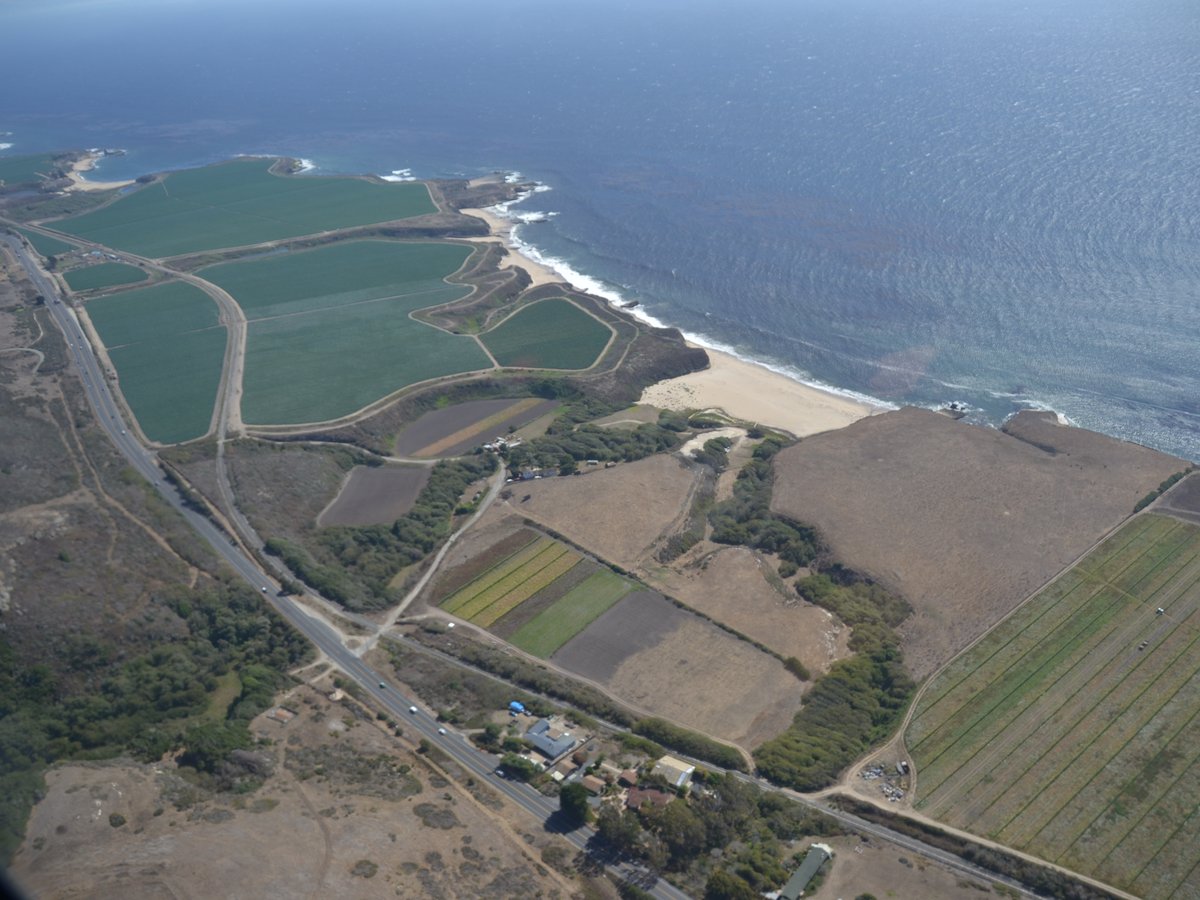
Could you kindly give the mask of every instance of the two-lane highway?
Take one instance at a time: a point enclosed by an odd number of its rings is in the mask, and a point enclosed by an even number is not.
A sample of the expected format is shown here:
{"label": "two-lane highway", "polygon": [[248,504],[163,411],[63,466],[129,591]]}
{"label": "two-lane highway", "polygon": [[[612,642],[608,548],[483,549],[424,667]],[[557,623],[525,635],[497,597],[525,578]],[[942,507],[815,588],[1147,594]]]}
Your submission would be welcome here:
{"label": "two-lane highway", "polygon": [[[0,240],[13,250],[43,298],[52,317],[69,344],[71,358],[79,370],[85,392],[101,426],[124,457],[191,526],[229,566],[258,591],[292,625],[322,651],[333,665],[353,679],[374,702],[388,711],[407,733],[425,737],[455,762],[544,823],[558,810],[558,804],[529,786],[495,776],[499,759],[470,745],[459,734],[439,734],[437,721],[415,701],[386,686],[384,678],[344,645],[339,634],[291,598],[278,596],[276,582],[207,518],[187,506],[178,491],[165,478],[155,456],[132,435],[73,309],[64,303],[56,284],[44,274],[18,237],[0,234]],[[615,875],[642,884],[654,896],[667,900],[686,900],[687,895],[641,868],[624,862],[607,866]],[[586,852],[594,831],[583,826],[562,836],[579,850]],[[408,712],[415,705],[418,713]]]}

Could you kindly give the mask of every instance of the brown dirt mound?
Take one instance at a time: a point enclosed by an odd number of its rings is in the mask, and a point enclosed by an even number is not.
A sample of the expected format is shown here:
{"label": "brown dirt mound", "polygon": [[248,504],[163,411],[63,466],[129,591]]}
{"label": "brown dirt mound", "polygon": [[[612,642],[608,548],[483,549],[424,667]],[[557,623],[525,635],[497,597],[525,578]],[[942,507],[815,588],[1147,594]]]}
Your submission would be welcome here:
{"label": "brown dirt mound", "polygon": [[1164,454],[1091,432],[1058,425],[1051,414],[1021,413],[1002,431],[969,425],[930,411],[908,408],[867,418],[842,429],[809,438],[777,455],[773,510],[818,527],[838,558],[907,596],[916,611],[903,628],[908,666],[918,678],[930,672],[990,626],[1124,519],[1143,495],[1187,464]]}
{"label": "brown dirt mound", "polygon": [[345,525],[350,526],[361,526],[379,524],[390,524],[410,510],[430,476],[430,468],[413,466],[386,466],[382,467],[357,467],[352,470],[336,497],[317,519],[317,526]]}

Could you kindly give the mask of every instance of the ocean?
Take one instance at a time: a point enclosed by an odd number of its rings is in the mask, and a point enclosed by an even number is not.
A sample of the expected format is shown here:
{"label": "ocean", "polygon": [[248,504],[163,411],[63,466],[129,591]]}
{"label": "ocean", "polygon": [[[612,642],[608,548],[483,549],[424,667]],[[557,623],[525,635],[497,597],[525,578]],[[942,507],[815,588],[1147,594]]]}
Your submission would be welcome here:
{"label": "ocean", "polygon": [[802,379],[895,404],[965,403],[976,421],[997,425],[1020,408],[1053,409],[1073,423],[1200,460],[1200,8],[1190,0],[751,0],[738,4],[706,0],[442,1],[8,0],[1,7],[0,141],[7,154],[73,147],[123,147],[128,155],[102,161],[95,178],[118,178],[212,162],[240,153],[286,154],[311,160],[318,172],[440,177],[514,171],[545,186],[511,211],[546,214],[519,227],[519,239],[577,282],[639,304],[648,317]]}

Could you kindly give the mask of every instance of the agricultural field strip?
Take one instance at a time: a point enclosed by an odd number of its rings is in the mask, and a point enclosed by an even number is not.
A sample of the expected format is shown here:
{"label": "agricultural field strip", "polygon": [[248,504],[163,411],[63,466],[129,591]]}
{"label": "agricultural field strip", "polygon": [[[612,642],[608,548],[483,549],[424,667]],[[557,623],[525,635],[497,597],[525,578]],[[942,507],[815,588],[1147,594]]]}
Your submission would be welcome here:
{"label": "agricultural field strip", "polygon": [[[1200,865],[1200,855],[1199,853],[1193,866],[1172,884],[1169,894],[1164,894],[1164,896],[1174,897],[1179,890],[1190,882],[1192,876]],[[1186,825],[1195,823],[1200,814],[1200,804],[1197,804],[1192,812],[1179,826],[1168,841],[1163,844],[1159,852],[1166,848]],[[1135,886],[1145,871],[1144,865],[1129,883]],[[1142,896],[1151,896],[1150,892],[1142,890]],[[1194,848],[1194,837],[1192,845]],[[1197,830],[1194,826],[1193,831]]]}
{"label": "agricultural field strip", "polygon": [[[1200,758],[1200,750],[1181,767],[1179,775],[1151,802],[1146,805],[1146,809],[1116,842],[1112,844],[1108,852],[1107,856],[1120,856],[1126,859],[1133,858],[1129,851],[1122,852],[1122,847],[1147,817],[1152,814],[1163,818],[1162,800],[1170,794],[1175,794],[1180,781],[1187,777],[1194,777],[1194,766]],[[1147,854],[1145,860],[1131,880],[1135,881],[1155,859],[1162,850],[1194,815],[1199,807],[1194,803],[1189,803],[1193,810],[1192,816],[1178,819],[1178,823],[1168,836]],[[1199,708],[1168,742],[1174,741],[1183,730],[1193,724],[1200,713]],[[1194,797],[1194,793],[1187,792],[1185,796]]]}
{"label": "agricultural field strip", "polygon": [[[924,698],[921,703],[922,708],[916,717],[918,721],[925,720],[939,703],[1015,641],[1026,635],[1032,626],[1045,616],[1058,608],[1058,603],[1046,603],[1035,617],[1027,622],[1024,617],[1029,607],[1022,609],[995,629],[988,640],[995,640],[1007,632],[1010,636],[1008,640],[996,646],[988,658],[977,663],[972,658],[977,646],[954,662],[938,679],[943,679],[955,668],[962,673],[956,681],[949,682],[942,693]],[[1140,531],[1130,536],[1121,548],[1123,550],[1140,538],[1153,524],[1151,517],[1142,517],[1148,524]],[[1069,578],[1073,578],[1078,570],[1073,569],[1062,577],[1049,590],[1058,593]],[[1072,593],[1083,581],[1078,581],[1059,598],[1059,603]],[[924,742],[924,738],[910,745],[910,751]],[[1038,597],[1030,605],[1038,604]]]}
{"label": "agricultural field strip", "polygon": [[[1193,758],[1185,763],[1176,779],[1154,798],[1138,801],[1146,805],[1146,810],[1131,823],[1124,833],[1119,835],[1115,845],[1107,841],[1085,852],[1077,852],[1073,858],[1082,858],[1089,864],[1102,868],[1119,860],[1117,870],[1101,874],[1104,879],[1128,887],[1157,859],[1160,864],[1155,871],[1159,874],[1172,866],[1173,858],[1158,858],[1161,852],[1188,822],[1194,822],[1193,814],[1196,810],[1195,798],[1197,789]],[[1187,837],[1186,848],[1180,851],[1192,865],[1189,870],[1195,866],[1197,846],[1194,834]],[[1180,778],[1191,777],[1192,783],[1190,790],[1177,793],[1175,802],[1165,805],[1161,802],[1169,794],[1176,791]],[[1146,838],[1161,831],[1168,832],[1167,839],[1150,844],[1144,843]],[[1136,875],[1129,877],[1130,866],[1137,864],[1136,856],[1140,853],[1146,859],[1137,869]],[[1142,826],[1148,815],[1159,821]],[[1103,839],[1107,830],[1102,827],[1097,836]],[[1196,716],[1194,712],[1187,725],[1194,725]],[[1127,842],[1131,843],[1130,848],[1124,848]],[[1062,858],[1062,853],[1054,858]]]}
{"label": "agricultural field strip", "polygon": [[[1024,804],[997,828],[988,830],[991,834],[1001,836],[1006,840],[1026,841],[1036,839],[1059,815],[1061,807],[1050,810],[1048,817],[1037,828],[1030,823],[1021,828],[1019,833],[1005,837],[1004,833],[1017,817],[1024,815],[1032,804],[1044,798],[1042,794],[1056,784],[1063,774],[1074,769],[1080,757],[1102,744],[1105,737],[1114,732],[1119,734],[1118,724],[1127,712],[1137,711],[1140,717],[1135,723],[1128,738],[1101,764],[1093,769],[1089,778],[1073,795],[1086,790],[1112,760],[1118,757],[1147,725],[1194,677],[1197,670],[1188,671],[1178,686],[1162,695],[1166,698],[1151,711],[1141,710],[1134,706],[1149,689],[1159,686],[1159,680],[1164,676],[1177,676],[1176,662],[1189,654],[1200,640],[1200,631],[1195,631],[1190,641],[1164,665],[1150,681],[1134,694],[1120,710],[1115,711],[1109,724],[1100,730],[1090,742],[1081,745],[1076,753],[1052,773],[1045,784],[1023,791],[1015,790],[1019,781],[1046,756],[1060,746],[1082,722],[1103,704],[1111,703],[1120,696],[1123,688],[1134,683],[1134,677],[1143,664],[1148,665],[1153,651],[1139,655],[1139,662],[1112,691],[1103,694],[1064,730],[1050,731],[1054,739],[1049,747],[1035,758],[1015,779],[1005,779],[1007,793],[993,799],[977,819],[982,820],[995,803],[1016,796],[1029,795]],[[1108,664],[1115,668],[1124,663],[1124,659],[1114,656]],[[1154,648],[1166,646],[1164,642]]]}
{"label": "agricultural field strip", "polygon": [[457,591],[440,605],[446,612],[455,613],[467,603],[501,579],[505,577],[548,548],[552,547],[556,542],[551,538],[540,536],[497,563],[482,574]]}
{"label": "agricultural field strip", "polygon": [[[1186,708],[1191,708],[1192,702],[1187,694],[1184,700],[1177,701],[1177,695],[1188,687],[1195,673],[1185,671],[1183,680],[1173,692],[1163,686],[1160,680],[1164,673],[1170,673],[1174,678],[1179,678],[1179,671],[1176,667],[1177,660],[1187,657],[1196,641],[1196,628],[1190,617],[1185,622],[1177,625],[1164,637],[1157,634],[1154,649],[1149,652],[1159,659],[1170,646],[1180,641],[1188,641],[1187,645],[1177,652],[1172,659],[1164,661],[1154,679],[1138,691],[1133,683],[1136,679],[1131,676],[1111,696],[1102,699],[1110,705],[1117,696],[1125,695],[1126,691],[1137,690],[1136,696],[1126,704],[1125,710],[1119,713],[1120,724],[1124,725],[1131,712],[1136,713],[1139,720],[1135,722],[1132,731],[1127,731],[1128,726],[1121,727],[1121,733],[1129,735],[1124,744],[1109,756],[1107,760],[1097,759],[1098,769],[1087,766],[1076,766],[1088,778],[1086,786],[1091,785],[1097,777],[1105,773],[1106,768],[1111,768],[1114,760],[1127,750],[1129,744],[1137,740],[1144,729],[1148,728],[1167,704],[1177,702]],[[1187,777],[1196,780],[1191,768],[1195,760],[1187,760],[1181,770],[1176,769],[1178,763],[1172,764],[1173,755],[1167,758],[1167,774],[1176,773],[1173,783],[1166,786],[1155,796],[1144,802],[1149,803],[1134,820],[1128,823],[1123,833],[1113,833],[1105,842],[1103,853],[1112,854],[1114,850],[1120,850],[1123,859],[1143,854],[1144,863],[1138,868],[1139,877],[1154,860],[1155,853],[1160,852],[1173,841],[1184,843],[1194,840],[1195,835],[1181,833],[1194,821],[1194,805],[1172,810],[1169,816],[1164,811],[1165,806],[1177,806],[1181,802],[1186,804],[1186,799],[1175,804],[1167,803],[1164,807],[1163,799],[1175,796],[1193,796],[1186,791],[1181,794],[1179,790],[1179,782]],[[1138,581],[1144,581],[1154,575],[1155,582],[1154,595],[1165,589],[1172,599],[1162,605],[1175,609],[1178,597],[1187,592],[1194,583],[1195,566],[1191,564],[1196,554],[1192,554],[1177,567],[1163,567],[1161,558],[1155,562],[1152,571],[1141,574]],[[1195,867],[1191,854],[1187,854],[1183,864],[1189,867],[1183,873],[1173,869],[1168,872],[1163,865],[1151,870],[1156,885],[1168,877],[1172,879],[1173,890],[1186,880]],[[1134,706],[1138,699],[1147,692],[1152,692],[1156,695],[1166,697],[1156,710],[1144,711]],[[1121,794],[1148,771],[1159,772],[1158,765],[1162,752],[1144,766],[1139,766],[1139,774],[1122,785]],[[1084,821],[1082,828],[1072,829],[1071,844],[1061,849],[1059,854],[1047,858],[1061,858],[1090,827],[1090,822]],[[1147,847],[1142,852],[1131,848],[1127,850],[1126,845],[1136,840],[1140,848],[1143,844],[1146,834],[1165,834],[1164,838]],[[1123,587],[1110,583],[1106,588],[1137,605],[1149,604],[1126,591]],[[1170,739],[1176,741],[1194,722],[1194,716],[1177,729]],[[1077,756],[1087,753],[1095,757],[1100,740],[1084,747]],[[1063,790],[1042,791],[1037,794],[1038,798],[1049,797],[1052,803],[1054,796],[1063,796]],[[1103,804],[1113,794],[1102,786],[1099,791],[1094,792]],[[1066,809],[1059,807],[1049,811],[1049,824],[1053,824],[1056,814],[1065,813]],[[1138,660],[1135,668],[1139,670],[1149,663],[1143,663],[1138,655],[1128,655],[1129,660]],[[1099,813],[1092,816],[1091,822],[1097,821],[1113,803],[1101,807]],[[1061,743],[1070,737],[1069,731],[1056,737],[1053,743]],[[1199,736],[1187,738],[1186,746],[1192,746],[1200,741]],[[1094,704],[1092,710],[1086,711],[1085,716],[1090,714],[1094,716],[1099,704]],[[1074,760],[1059,769],[1060,773],[1073,765]],[[1028,796],[1025,790],[1013,792],[1021,797]],[[1122,772],[1128,769],[1127,764],[1116,767]],[[1073,804],[1070,811],[1079,812],[1078,804]],[[1156,896],[1166,896],[1165,892],[1154,890]],[[1099,836],[1107,836],[1107,828],[1103,828]],[[1109,560],[1103,568],[1109,568],[1111,563],[1120,561]],[[1168,582],[1165,586],[1160,579],[1169,576]],[[1170,714],[1165,718],[1176,721],[1176,716]],[[1106,715],[1111,715],[1110,710],[1100,710]],[[1183,582],[1192,576],[1192,584]],[[1055,781],[1059,773],[1055,773],[1050,781]],[[1148,817],[1154,821],[1144,825]],[[1040,829],[1047,827],[1046,823],[1041,823]],[[1078,721],[1070,726],[1075,730]],[[1157,619],[1147,619],[1143,621],[1153,622]],[[1073,788],[1069,794],[1076,796]],[[1166,535],[1157,535],[1161,540]],[[1014,843],[1006,838],[1005,843]],[[1186,529],[1194,535],[1194,530]],[[1058,787],[1061,781],[1053,786]],[[1094,812],[1094,807],[1088,812]]]}
{"label": "agricultural field strip", "polygon": [[509,418],[524,412],[543,402],[541,398],[533,397],[519,400],[512,405],[427,445],[415,452],[414,456],[436,456],[446,448],[454,446],[475,434],[487,431]]}
{"label": "agricultural field strip", "polygon": [[603,570],[592,575],[526,624],[509,638],[509,642],[539,657],[548,658],[572,638],[581,632],[623,597],[637,588],[635,584],[607,570]]}
{"label": "agricultural field strip", "polygon": [[470,620],[482,627],[489,627],[509,612],[566,574],[582,561],[582,557],[575,553],[569,552],[564,554],[520,585],[476,615]]}
{"label": "agricultural field strip", "polygon": [[[1026,712],[1018,708],[1010,718],[998,722],[995,712],[1002,707],[1011,711],[1025,698],[1027,682],[1041,683],[1049,680],[1060,663],[1075,658],[1068,669],[1052,683],[1056,684],[1055,694],[1059,693],[1058,684],[1070,675],[1077,665],[1089,662],[1090,650],[1109,641],[1117,626],[1102,634],[1097,631],[1122,612],[1130,598],[1117,590],[1115,598],[1079,627],[1065,644],[1052,639],[1061,632],[1061,626],[1050,632],[1028,652],[1018,658],[1002,673],[993,677],[982,691],[972,699],[972,705],[977,705],[984,696],[1002,691],[1011,683],[1011,678],[1043,659],[1045,653],[1055,649],[1051,655],[980,714],[961,731],[950,731],[953,737],[934,758],[925,763],[923,771],[926,775],[937,770],[940,757],[982,725],[985,730],[1007,730],[1009,722]],[[1171,586],[1170,579],[1196,558],[1194,553],[1179,568],[1167,573],[1167,580],[1146,596],[1152,599],[1159,591]],[[1145,626],[1136,619],[1125,627],[1124,632],[1136,631]],[[1101,596],[1107,587],[1090,595],[1089,599]],[[947,725],[955,720],[953,715],[942,723]],[[1156,563],[1156,569],[1165,560],[1174,557],[1165,557]],[[956,712],[973,712],[965,706]],[[935,783],[931,793],[937,791],[940,783]],[[981,743],[988,744],[986,737]]]}
{"label": "agricultural field strip", "polygon": [[[1196,680],[1196,674],[1200,672],[1200,665],[1188,672],[1183,684],[1173,692],[1146,717],[1140,729],[1115,752],[1106,760],[1105,765],[1099,768],[1096,774],[1105,769],[1107,765],[1119,756],[1146,726],[1152,723],[1156,715],[1165,707],[1174,700],[1180,691]],[[1164,750],[1186,729],[1193,724],[1200,712],[1199,706],[1175,731],[1163,744]],[[1063,853],[1068,852],[1085,832],[1107,811],[1112,808],[1114,801],[1110,801],[1099,813],[1080,830],[1067,846]],[[1117,796],[1122,796],[1133,783],[1141,773],[1140,772],[1126,780]],[[1192,650],[1198,639],[1194,638],[1175,658],[1176,660]],[[1193,757],[1189,763],[1182,772],[1186,773],[1197,757]],[[1095,777],[1095,773],[1084,786],[1084,790],[1090,786]],[[1146,812],[1151,811],[1157,805],[1157,801],[1148,806]],[[1132,822],[1126,834],[1135,827],[1140,818],[1136,821]],[[1125,838],[1121,837],[1112,844],[1113,848]],[[1035,833],[1039,834],[1045,829],[1045,825]],[[1160,750],[1156,757],[1160,757],[1164,751]],[[1200,758],[1200,752],[1196,755]],[[1170,790],[1170,786],[1164,792]]]}
{"label": "agricultural field strip", "polygon": [[[1005,745],[1014,744],[1030,736],[1019,729],[1010,728],[1011,724],[1040,703],[1044,694],[1030,700],[1027,706],[1021,707],[1028,697],[1027,685],[1049,682],[1054,685],[1053,696],[1057,696],[1063,687],[1075,686],[1075,692],[1094,676],[1094,665],[1103,664],[1104,655],[1091,652],[1111,639],[1119,629],[1123,636],[1146,627],[1135,618],[1122,629],[1117,625],[1100,635],[1099,630],[1127,607],[1130,596],[1116,589],[1117,596],[1086,622],[1063,644],[1051,640],[1058,632],[1058,628],[1046,635],[1032,651],[1018,658],[1019,668],[1014,664],[993,679],[980,696],[988,693],[994,687],[999,693],[1010,681],[1009,675],[1034,664],[1033,670],[981,713],[922,769],[925,778],[938,769],[937,763],[945,753],[982,726],[975,742],[975,747],[987,747],[980,753],[959,752],[963,760],[940,781],[935,780],[930,799],[966,765],[966,778],[985,766],[987,759],[995,759],[1001,749],[990,737],[998,732],[1011,734]],[[1064,661],[1071,664],[1058,678],[1050,678]],[[1147,577],[1172,556],[1167,556],[1158,560],[1151,572],[1143,575],[1138,582]],[[1171,573],[1166,581],[1147,597],[1152,597],[1170,584]],[[1076,676],[1073,681],[1067,680],[1082,663],[1082,677]],[[1057,643],[1059,648],[1038,664],[1044,653],[1054,649]],[[1006,716],[1001,720],[996,717],[997,710],[1003,710]],[[952,783],[948,794],[956,794],[956,786]],[[1091,596],[1099,596],[1111,584],[1106,586]],[[1052,718],[1055,709],[1046,719]]]}
{"label": "agricultural field strip", "polygon": [[[1138,749],[1137,741],[1144,740],[1146,729],[1157,725],[1158,715],[1186,689],[1188,698],[1194,693],[1196,669],[1185,671],[1181,680],[1173,669],[1174,664],[1195,648],[1197,637],[1180,650],[1139,690],[1133,673],[1119,685],[1135,693],[1118,712],[1101,707],[1121,700],[1118,690],[1103,696],[1065,731],[1050,729],[1050,749],[1040,754],[1015,780],[1007,776],[1000,779],[1001,786],[1012,785],[1008,791],[988,801],[984,815],[976,817],[973,809],[964,809],[958,816],[976,823],[979,829],[994,838],[1015,846],[1025,846],[1036,841],[1043,852],[1072,835],[1068,846],[1048,856],[1059,859],[1110,805],[1107,799],[1112,793],[1110,766],[1124,754]],[[1048,753],[1061,747],[1070,753],[1072,731],[1079,730],[1082,722],[1084,735],[1094,735],[1091,740],[1081,741],[1075,753],[1065,760],[1051,755],[1046,761],[1054,770],[1035,774],[1030,784],[1019,784]],[[1163,701],[1150,709],[1135,705],[1148,692],[1162,688]],[[987,818],[1004,815],[1006,803],[1018,807],[998,826],[989,824]],[[1087,820],[1087,811],[1099,804],[1100,811]],[[1159,680],[1165,676],[1180,683],[1162,685]],[[1058,798],[1075,799],[1068,807]],[[1116,749],[1109,749],[1113,742],[1120,742]],[[1074,819],[1082,820],[1082,825],[1072,824]],[[1084,722],[1089,717],[1099,722]],[[1112,722],[1103,724],[1109,715]]]}
{"label": "agricultural field strip", "polygon": [[462,618],[473,620],[480,613],[515,590],[520,590],[525,583],[568,552],[568,548],[562,545],[554,545],[544,550],[528,562],[473,598],[467,603],[459,608],[456,614]]}
{"label": "agricultural field strip", "polygon": [[[1074,618],[1075,613],[1104,591],[1108,580],[1098,582],[1082,577],[1056,602],[1047,604],[1029,623],[1017,622],[1015,633],[1001,644],[985,659],[977,663],[969,658],[963,663],[967,673],[948,690],[931,701],[917,718],[927,720],[934,708],[960,687],[969,690],[971,678],[980,679],[980,672],[987,672],[986,691],[988,687],[1001,685],[1002,679],[1019,666],[1028,666],[1031,654],[1052,651],[1056,643],[1050,639],[1065,622]],[[979,700],[978,691],[970,691],[953,710],[946,714],[922,737],[909,746],[914,754],[924,755],[923,747],[961,713],[974,714]],[[922,762],[922,773],[932,767],[946,750],[963,737],[963,733],[952,732],[941,734],[941,740],[948,742],[930,758]],[[995,672],[990,664],[1007,650],[1020,651],[1011,655],[1003,668]],[[1117,575],[1123,575],[1138,563],[1144,560],[1152,545],[1126,564]],[[1110,611],[1112,604],[1097,613],[1077,631],[1073,638],[1077,637],[1098,619]],[[1079,597],[1070,607],[1063,602],[1085,584],[1091,588],[1091,592]],[[989,709],[975,715],[974,720],[965,726],[968,730],[992,713]],[[1032,626],[1043,626],[1047,620],[1051,623],[1049,629],[1042,631]],[[1086,576],[1082,569],[1077,569],[1079,575]],[[1047,619],[1052,612],[1058,617]],[[1163,560],[1155,560],[1156,567]]]}

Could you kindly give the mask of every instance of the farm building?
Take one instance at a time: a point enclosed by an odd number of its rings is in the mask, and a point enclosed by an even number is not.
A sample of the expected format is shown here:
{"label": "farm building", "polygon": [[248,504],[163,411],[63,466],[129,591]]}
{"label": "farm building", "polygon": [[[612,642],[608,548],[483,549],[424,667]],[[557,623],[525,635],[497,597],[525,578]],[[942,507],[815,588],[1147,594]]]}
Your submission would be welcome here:
{"label": "farm building", "polygon": [[832,857],[833,853],[832,848],[824,844],[814,843],[800,866],[788,881],[779,895],[779,900],[797,900],[803,896],[809,884],[824,863]]}
{"label": "farm building", "polygon": [[651,774],[663,777],[674,787],[680,789],[688,785],[695,770],[694,766],[672,756],[668,755],[662,757],[654,766]]}
{"label": "farm building", "polygon": [[556,760],[571,750],[576,745],[576,740],[568,733],[553,727],[549,719],[543,718],[534,724],[525,734],[525,739],[552,762]]}

